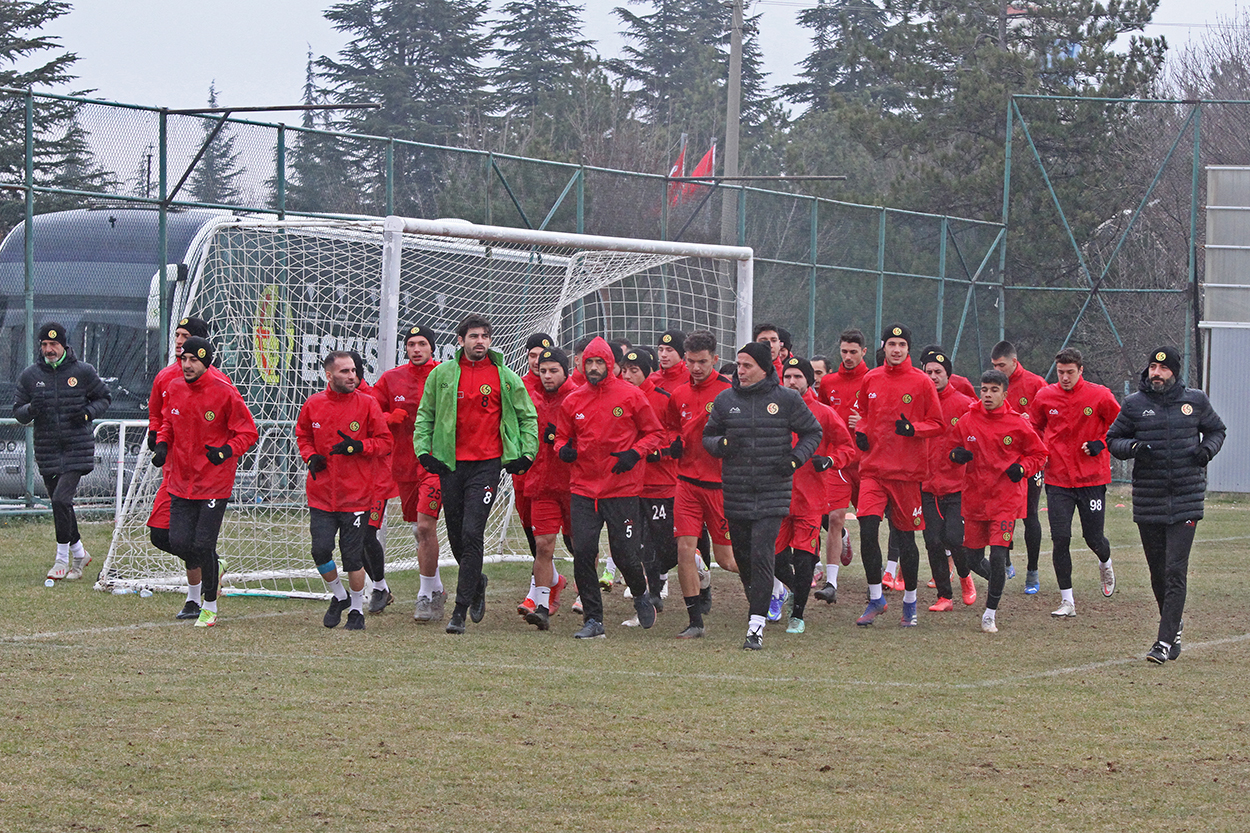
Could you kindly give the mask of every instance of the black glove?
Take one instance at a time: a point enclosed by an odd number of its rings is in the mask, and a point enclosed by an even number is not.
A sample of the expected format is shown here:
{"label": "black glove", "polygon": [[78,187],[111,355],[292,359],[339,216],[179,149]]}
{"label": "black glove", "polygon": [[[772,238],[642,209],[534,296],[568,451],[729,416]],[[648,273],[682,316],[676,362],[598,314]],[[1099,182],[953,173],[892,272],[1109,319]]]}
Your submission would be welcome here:
{"label": "black glove", "polygon": [[895,421],[895,431],[897,435],[908,437],[912,437],[916,434],[914,427],[904,414],[900,413],[900,419]]}
{"label": "black glove", "polygon": [[353,438],[340,430],[337,432],[343,439],[332,447],[330,453],[332,455],[352,455],[360,453],[364,450],[363,441]]}
{"label": "black glove", "polygon": [[633,449],[628,449],[622,452],[611,452],[611,455],[617,458],[617,461],[611,470],[612,474],[622,474],[631,471],[641,458],[641,455]]}
{"label": "black glove", "polygon": [[504,465],[504,468],[507,473],[515,475],[522,474],[530,468],[533,464],[533,459],[528,456],[522,456]]}
{"label": "black glove", "polygon": [[436,458],[431,454],[426,453],[418,456],[418,461],[423,468],[429,473],[437,475],[446,475],[451,473],[451,469],[445,464]]}
{"label": "black glove", "polygon": [[233,449],[228,445],[217,447],[205,444],[206,457],[212,465],[220,465],[233,455]]}
{"label": "black glove", "polygon": [[684,452],[684,447],[683,442],[680,436],[678,436],[669,447],[668,450],[669,456],[673,459],[681,459]]}
{"label": "black glove", "polygon": [[91,419],[90,412],[83,410],[78,412],[71,418],[71,422],[77,422],[81,421],[90,423]]}
{"label": "black glove", "polygon": [[165,464],[168,451],[168,444],[163,442],[155,444],[151,460],[153,466],[160,468]]}
{"label": "black glove", "polygon": [[1005,472],[1012,481],[1014,483],[1019,483],[1025,476],[1025,471],[1022,465],[1017,462],[1008,467]]}
{"label": "black glove", "polygon": [[157,444],[157,431],[153,430],[149,430],[147,434],[147,447],[150,452],[155,452]]}
{"label": "black glove", "polygon": [[970,451],[963,447],[956,447],[951,450],[948,456],[951,462],[959,465],[963,465],[969,463],[974,459],[974,455]]}
{"label": "black glove", "polygon": [[1106,446],[1104,442],[1100,440],[1092,440],[1085,443],[1088,449],[1086,453],[1091,457],[1095,457],[1102,453]]}
{"label": "black glove", "polygon": [[728,458],[727,457],[731,456],[731,446],[728,437],[723,436],[718,443],[718,449],[720,452],[720,456]]}
{"label": "black glove", "polygon": [[577,458],[577,452],[572,443],[570,442],[561,447],[558,452],[559,459],[567,463],[573,463]]}
{"label": "black glove", "polygon": [[1197,465],[1204,467],[1209,463],[1212,458],[1212,455],[1209,449],[1204,446],[1200,445],[1194,450],[1193,457]]}
{"label": "black glove", "polygon": [[833,468],[833,458],[826,456],[821,456],[817,455],[812,457],[813,468],[818,472],[823,472]]}
{"label": "black glove", "polygon": [[786,475],[792,475],[801,464],[797,458],[792,455],[788,455],[779,465],[779,471]]}
{"label": "black glove", "polygon": [[862,451],[867,452],[869,449],[869,441],[867,435],[861,432],[855,432],[855,445]]}
{"label": "black glove", "polygon": [[550,445],[554,445],[556,437],[556,426],[551,421],[545,427],[542,438],[542,442]]}
{"label": "black glove", "polygon": [[659,462],[661,459],[661,450],[654,450],[649,452],[646,458],[647,462]]}
{"label": "black glove", "polygon": [[307,462],[307,468],[314,481],[318,473],[327,469],[328,465],[328,461],[326,456],[318,454],[312,454]]}
{"label": "black glove", "polygon": [[27,413],[32,419],[41,413],[41,409],[35,400],[32,399],[27,405]]}
{"label": "black glove", "polygon": [[1150,459],[1153,455],[1153,448],[1147,443],[1138,441],[1133,443],[1131,447],[1132,455],[1136,460],[1145,461]]}

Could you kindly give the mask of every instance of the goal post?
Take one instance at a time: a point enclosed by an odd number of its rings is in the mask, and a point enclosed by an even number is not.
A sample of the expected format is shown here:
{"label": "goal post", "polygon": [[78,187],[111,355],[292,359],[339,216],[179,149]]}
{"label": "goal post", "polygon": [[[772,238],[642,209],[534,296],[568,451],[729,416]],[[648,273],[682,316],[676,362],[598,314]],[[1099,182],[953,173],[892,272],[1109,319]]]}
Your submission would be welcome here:
{"label": "goal post", "polygon": [[[455,326],[469,312],[487,315],[494,328],[493,345],[512,369],[525,373],[525,340],[541,330],[568,348],[585,336],[601,335],[653,346],[664,329],[711,330],[726,356],[751,336],[752,249],[515,229],[458,221],[391,217],[348,221],[222,218],[202,239],[201,250],[189,256],[193,272],[177,293],[174,320],[191,313],[209,321],[220,367],[239,389],[256,419],[261,440],[242,459],[217,549],[228,566],[224,587],[227,593],[324,597],[326,591],[310,557],[304,487],[306,473],[294,439],[294,422],[305,399],[326,386],[320,361],[330,350],[357,350],[364,359],[369,382],[404,360],[399,327],[421,323],[436,333],[435,360],[445,361],[455,355]],[[145,449],[140,455],[97,587],[138,586],[174,590],[186,587],[182,562],[150,545],[146,523],[161,477]],[[505,475],[486,535],[487,559],[529,558],[524,538],[512,524],[511,479]],[[417,569],[415,538],[394,499],[387,509],[384,531],[388,571]],[[440,519],[440,557],[453,564]]]}

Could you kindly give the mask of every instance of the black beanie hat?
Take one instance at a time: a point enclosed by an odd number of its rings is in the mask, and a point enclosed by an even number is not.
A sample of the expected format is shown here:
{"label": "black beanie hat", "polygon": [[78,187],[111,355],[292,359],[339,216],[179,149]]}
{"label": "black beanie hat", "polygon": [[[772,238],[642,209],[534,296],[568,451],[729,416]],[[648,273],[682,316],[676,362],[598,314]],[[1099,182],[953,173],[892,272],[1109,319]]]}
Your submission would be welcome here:
{"label": "black beanie hat", "polygon": [[569,371],[569,360],[567,354],[560,347],[550,346],[545,349],[539,356],[538,363],[540,365],[545,362],[556,362],[561,365],[567,375]]}
{"label": "black beanie hat", "polygon": [[189,355],[194,357],[207,367],[212,365],[214,356],[214,351],[210,342],[206,339],[201,337],[194,336],[187,339],[184,343],[182,349],[183,355]]}
{"label": "black beanie hat", "polygon": [[525,347],[526,352],[535,348],[548,348],[554,346],[554,339],[546,333],[540,332],[536,332],[527,339]]}
{"label": "black beanie hat", "polygon": [[365,378],[365,366],[362,358],[356,350],[352,350],[348,352],[354,363],[355,370],[358,380],[363,381]]}
{"label": "black beanie hat", "polygon": [[424,337],[433,348],[436,343],[435,335],[433,330],[422,325],[414,325],[404,329],[401,333],[401,337],[405,345],[409,338],[416,336]]}
{"label": "black beanie hat", "polygon": [[655,363],[649,350],[642,347],[633,347],[626,351],[622,360],[622,364],[634,365],[638,367],[645,376],[649,376],[655,368]]}
{"label": "black beanie hat", "polygon": [[809,360],[801,357],[793,356],[786,359],[783,363],[783,372],[791,368],[798,368],[803,374],[809,387],[814,384],[814,370]]}
{"label": "black beanie hat", "polygon": [[1152,351],[1147,363],[1159,363],[1169,368],[1172,372],[1174,376],[1178,376],[1180,372],[1180,354],[1176,347],[1169,346],[1164,346]]}
{"label": "black beanie hat", "polygon": [[736,351],[740,354],[744,353],[748,355],[762,368],[768,373],[775,373],[775,369],[773,365],[771,349],[768,345],[761,342],[749,342]]}
{"label": "black beanie hat", "polygon": [[912,343],[912,335],[910,329],[904,325],[896,323],[886,328],[882,335],[882,347],[889,338],[900,338],[906,341],[910,350]]}
{"label": "black beanie hat", "polygon": [[949,357],[943,351],[937,350],[929,350],[921,357],[920,362],[921,370],[927,364],[931,362],[935,362],[943,366],[949,377],[953,372],[953,366]]}
{"label": "black beanie hat", "polygon": [[183,329],[187,331],[189,336],[207,339],[209,335],[209,326],[207,322],[200,318],[192,316],[187,316],[178,321],[175,329]]}
{"label": "black beanie hat", "polygon": [[68,347],[65,327],[57,322],[48,322],[41,327],[39,331],[39,341],[52,341],[60,343],[64,347]]}
{"label": "black beanie hat", "polygon": [[675,350],[679,355],[684,357],[685,350],[684,348],[685,332],[675,329],[665,330],[660,337],[658,341],[658,345],[668,346]]}

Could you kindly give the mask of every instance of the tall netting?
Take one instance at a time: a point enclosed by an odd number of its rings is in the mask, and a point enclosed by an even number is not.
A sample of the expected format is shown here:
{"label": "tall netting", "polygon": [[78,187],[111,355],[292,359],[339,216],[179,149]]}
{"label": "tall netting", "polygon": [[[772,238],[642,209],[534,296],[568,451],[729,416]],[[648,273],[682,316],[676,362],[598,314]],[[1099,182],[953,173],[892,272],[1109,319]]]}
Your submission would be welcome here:
{"label": "tall netting", "polygon": [[[221,368],[235,383],[254,415],[261,439],[242,459],[217,550],[227,562],[226,592],[323,597],[325,588],[309,556],[304,467],[294,439],[294,424],[304,400],[326,386],[320,360],[331,350],[357,350],[365,360],[368,381],[403,360],[397,325],[420,323],[436,332],[435,359],[447,360],[455,353],[455,325],[470,312],[487,314],[494,327],[494,345],[513,369],[524,373],[524,341],[535,331],[547,331],[568,347],[587,334],[625,338],[652,345],[665,328],[710,329],[721,343],[732,344],[749,323],[738,320],[739,281],[750,280],[750,250],[531,232],[459,223],[413,221],[249,221],[222,220],[206,237],[196,270],[178,291],[176,317],[190,313],[210,321]],[[146,525],[161,476],[144,450],[97,587],[138,585],[175,590],[186,585],[182,562],[150,546]],[[386,513],[388,570],[417,568],[415,541],[394,500]],[[512,501],[502,500],[487,529],[487,554],[493,560],[526,555],[523,539],[508,536]],[[511,498],[510,477],[503,477],[499,495]],[[440,521],[441,554],[451,556]]]}

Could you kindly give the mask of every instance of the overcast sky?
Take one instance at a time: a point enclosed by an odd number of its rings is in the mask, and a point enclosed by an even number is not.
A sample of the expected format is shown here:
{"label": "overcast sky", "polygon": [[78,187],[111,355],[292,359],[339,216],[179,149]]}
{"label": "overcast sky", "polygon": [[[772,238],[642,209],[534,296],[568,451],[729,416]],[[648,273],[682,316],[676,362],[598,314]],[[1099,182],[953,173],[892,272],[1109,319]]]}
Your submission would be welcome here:
{"label": "overcast sky", "polygon": [[[77,0],[71,13],[54,22],[48,33],[59,37],[64,47],[80,56],[72,70],[80,77],[74,89],[95,88],[94,97],[129,103],[180,108],[204,105],[209,84],[215,80],[221,104],[240,106],[293,104],[300,102],[308,49],[316,56],[337,53],[346,38],[332,29],[321,12],[332,3],[325,0]],[[772,85],[792,81],[796,62],[807,53],[810,32],[797,25],[796,16],[804,8],[814,7],[816,0],[756,0],[751,9],[762,14],[761,45]],[[1165,36],[1174,47],[1201,36],[1204,26],[1237,12],[1236,0],[1162,0],[1149,34]],[[612,56],[619,50],[618,21],[611,11],[621,0],[581,0],[587,6],[585,36],[598,42],[599,53]],[[299,121],[295,115],[283,120]]]}

